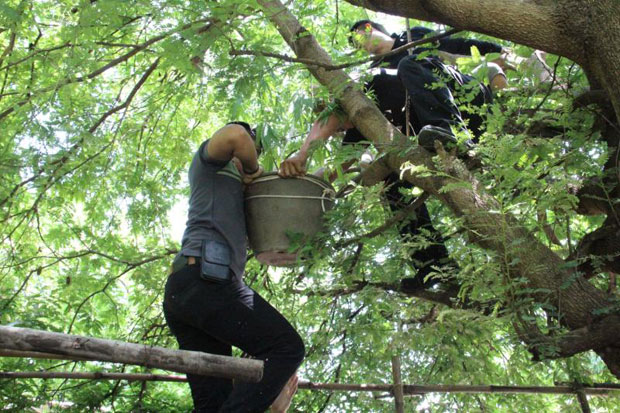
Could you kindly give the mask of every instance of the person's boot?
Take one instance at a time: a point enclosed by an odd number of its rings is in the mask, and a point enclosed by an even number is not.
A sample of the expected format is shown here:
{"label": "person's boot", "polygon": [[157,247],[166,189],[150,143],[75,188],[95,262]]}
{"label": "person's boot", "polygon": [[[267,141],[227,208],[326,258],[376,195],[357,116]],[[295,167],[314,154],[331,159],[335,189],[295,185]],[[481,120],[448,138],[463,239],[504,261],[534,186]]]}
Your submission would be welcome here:
{"label": "person's boot", "polygon": [[445,149],[449,149],[458,143],[456,138],[450,129],[432,125],[425,125],[420,131],[417,136],[419,145],[430,152],[435,153],[435,141],[439,141],[443,145]]}
{"label": "person's boot", "polygon": [[[437,141],[441,142],[442,146],[448,151],[455,147],[458,142],[455,136],[450,129],[432,125],[427,125],[422,128],[418,134],[418,144],[433,154],[436,153],[434,143]],[[462,146],[460,146],[457,152],[457,157],[465,162],[469,170],[479,169],[481,164],[479,159],[473,159],[469,152],[476,146],[471,139],[467,139]]]}

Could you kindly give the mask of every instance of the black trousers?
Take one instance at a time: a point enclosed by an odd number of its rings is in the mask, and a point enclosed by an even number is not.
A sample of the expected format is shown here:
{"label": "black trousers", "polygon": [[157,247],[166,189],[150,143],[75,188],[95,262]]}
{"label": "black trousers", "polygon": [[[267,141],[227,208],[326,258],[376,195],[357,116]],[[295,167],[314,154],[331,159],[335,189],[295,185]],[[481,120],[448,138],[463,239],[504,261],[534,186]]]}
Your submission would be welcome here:
{"label": "black trousers", "polygon": [[[454,264],[449,257],[448,251],[444,244],[444,239],[439,231],[435,229],[430,218],[428,210],[424,203],[416,211],[415,217],[400,225],[398,229],[401,237],[404,240],[410,237],[421,235],[423,230],[426,234],[424,235],[429,239],[430,243],[427,247],[413,250],[409,258],[409,263],[417,272],[413,279],[407,279],[407,284],[402,287],[411,289],[420,288],[428,288],[438,283],[441,280],[431,277],[425,281],[425,279],[428,274],[433,271],[432,266],[438,266],[448,264]],[[391,211],[398,212],[410,204],[401,193],[401,189],[410,189],[414,187],[411,183],[400,180],[397,174],[391,174],[386,179],[387,189],[385,193],[385,197]]]}
{"label": "black trousers", "polygon": [[[398,67],[398,76],[406,89],[410,99],[410,104],[417,118],[419,127],[430,125],[448,128],[453,125],[459,129],[466,123],[476,142],[483,130],[483,117],[480,108],[483,104],[492,102],[492,94],[489,88],[480,83],[476,79],[442,63],[439,59],[431,57],[419,59],[415,56],[409,56],[400,61]],[[406,279],[407,285],[403,284],[403,288],[428,288],[440,281],[434,278],[424,280],[431,271],[433,265],[454,264],[450,259],[442,237],[432,224],[426,205],[422,205],[416,212],[416,217],[398,228],[402,238],[420,235],[422,230],[426,230],[432,244],[425,248],[413,251],[410,257],[410,263],[418,271],[414,279]],[[408,204],[401,193],[401,188],[411,189],[413,185],[399,180],[397,175],[394,174],[386,179],[386,184],[389,185],[386,196],[390,209],[395,212],[405,208]],[[455,101],[455,96],[459,103],[468,103],[471,109],[461,113]],[[437,87],[443,81],[445,85]]]}
{"label": "black trousers", "polygon": [[[472,77],[461,73],[457,70],[444,64],[437,58],[429,57],[420,60],[414,55],[402,59],[399,63],[397,73],[410,98],[410,104],[419,122],[420,127],[428,125],[438,126],[450,129],[452,125],[460,128],[466,123],[476,138],[481,134],[483,121],[480,111],[474,110],[461,113],[455,101],[455,94],[460,102],[467,94],[471,105],[475,108],[492,101],[491,91]],[[442,80],[446,83],[442,86],[437,86]]]}
{"label": "black trousers", "polygon": [[259,383],[235,382],[233,387],[233,380],[187,374],[196,412],[264,412],[272,403],[288,380],[298,368],[304,358],[305,350],[303,342],[299,335],[286,319],[259,295],[241,281],[236,281],[226,284],[213,283],[199,278],[200,266],[196,264],[182,268],[170,275],[166,284],[163,308],[167,323],[178,341],[181,349],[231,356],[231,344],[254,357],[264,361],[263,379]]}

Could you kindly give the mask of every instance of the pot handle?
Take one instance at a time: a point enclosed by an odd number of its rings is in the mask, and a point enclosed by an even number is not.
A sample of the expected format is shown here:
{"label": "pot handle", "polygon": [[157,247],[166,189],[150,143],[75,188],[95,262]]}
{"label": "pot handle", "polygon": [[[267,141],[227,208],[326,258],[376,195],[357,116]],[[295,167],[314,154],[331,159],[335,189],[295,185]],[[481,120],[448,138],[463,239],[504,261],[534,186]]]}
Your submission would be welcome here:
{"label": "pot handle", "polygon": [[325,214],[326,210],[324,202],[326,198],[327,199],[331,201],[333,203],[336,197],[336,193],[333,189],[329,188],[325,188],[322,194],[321,198],[321,202],[322,212]]}

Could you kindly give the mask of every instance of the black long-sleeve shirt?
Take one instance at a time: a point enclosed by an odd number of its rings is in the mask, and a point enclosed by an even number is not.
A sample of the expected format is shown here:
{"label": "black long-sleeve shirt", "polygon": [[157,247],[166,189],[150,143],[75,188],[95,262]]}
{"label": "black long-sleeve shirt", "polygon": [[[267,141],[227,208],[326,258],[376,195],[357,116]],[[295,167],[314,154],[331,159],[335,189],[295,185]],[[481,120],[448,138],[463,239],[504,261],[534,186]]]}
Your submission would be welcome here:
{"label": "black long-sleeve shirt", "polygon": [[[437,48],[432,48],[425,45],[412,49],[412,54],[416,55],[425,51],[434,50],[438,50],[453,54],[466,55],[471,55],[471,47],[476,46],[481,55],[492,53],[501,53],[502,49],[501,45],[492,42],[454,37],[446,37],[436,42]],[[372,64],[372,67],[380,66],[383,67],[396,68],[401,59],[408,55],[408,51],[404,51],[393,56],[389,56]],[[434,32],[432,30],[421,26],[416,26],[411,29],[411,40],[415,42]],[[391,34],[395,41],[392,50],[402,46],[408,43],[406,31],[399,34]]]}

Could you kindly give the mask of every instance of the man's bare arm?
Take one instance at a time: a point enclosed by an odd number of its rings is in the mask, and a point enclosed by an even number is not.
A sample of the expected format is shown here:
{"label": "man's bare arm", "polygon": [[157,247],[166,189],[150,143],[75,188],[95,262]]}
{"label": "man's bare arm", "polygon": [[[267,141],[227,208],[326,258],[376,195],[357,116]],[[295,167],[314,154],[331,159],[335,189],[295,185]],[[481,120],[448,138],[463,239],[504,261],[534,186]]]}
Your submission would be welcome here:
{"label": "man's bare arm", "polygon": [[238,158],[242,165],[244,173],[249,174],[258,170],[259,166],[257,158],[256,146],[254,142],[243,126],[235,124],[229,124],[216,131],[209,141],[207,148],[207,153],[211,159],[222,161],[229,161],[234,157]]}
{"label": "man's bare arm", "polygon": [[328,139],[339,131],[354,127],[348,119],[344,119],[336,114],[331,114],[326,121],[319,120],[315,121],[307,137],[298,152],[281,163],[279,173],[282,177],[289,177],[303,175],[306,173],[306,164],[309,156],[309,152],[311,148],[316,142]]}

